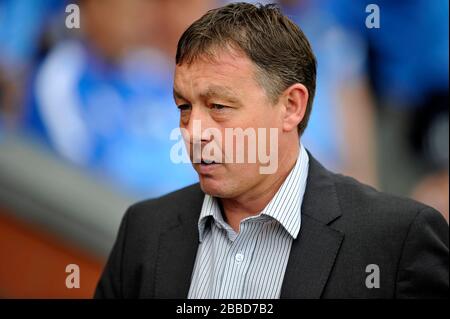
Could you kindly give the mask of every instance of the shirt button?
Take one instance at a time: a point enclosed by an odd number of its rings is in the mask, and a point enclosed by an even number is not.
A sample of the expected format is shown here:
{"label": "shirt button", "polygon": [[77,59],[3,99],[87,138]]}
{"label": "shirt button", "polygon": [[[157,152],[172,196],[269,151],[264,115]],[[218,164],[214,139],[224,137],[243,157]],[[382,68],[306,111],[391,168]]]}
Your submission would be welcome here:
{"label": "shirt button", "polygon": [[240,263],[241,262],[243,261],[244,257],[245,256],[241,253],[237,253],[235,257],[236,262]]}

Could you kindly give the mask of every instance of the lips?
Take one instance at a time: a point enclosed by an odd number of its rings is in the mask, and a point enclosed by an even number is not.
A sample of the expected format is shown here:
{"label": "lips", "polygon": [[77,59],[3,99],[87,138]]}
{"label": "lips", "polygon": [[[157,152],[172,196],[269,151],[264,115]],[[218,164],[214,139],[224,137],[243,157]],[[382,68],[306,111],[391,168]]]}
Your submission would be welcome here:
{"label": "lips", "polygon": [[196,165],[198,173],[203,174],[209,174],[213,172],[216,169],[222,166],[221,163],[215,161],[211,159],[202,159],[200,163]]}
{"label": "lips", "polygon": [[211,159],[202,159],[201,162],[202,165],[208,165],[215,164],[219,164],[219,163]]}

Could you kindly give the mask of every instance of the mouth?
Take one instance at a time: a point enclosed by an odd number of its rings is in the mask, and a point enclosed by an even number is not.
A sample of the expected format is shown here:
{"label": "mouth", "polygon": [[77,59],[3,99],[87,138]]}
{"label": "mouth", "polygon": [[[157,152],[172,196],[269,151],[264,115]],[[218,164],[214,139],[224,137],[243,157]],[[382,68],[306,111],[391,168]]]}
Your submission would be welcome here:
{"label": "mouth", "polygon": [[207,159],[202,159],[201,161],[201,165],[208,165],[221,164],[213,160]]}
{"label": "mouth", "polygon": [[220,167],[222,163],[217,162],[213,160],[207,159],[202,159],[200,163],[198,164],[197,169],[198,173],[203,174],[209,174],[213,172],[216,169]]}

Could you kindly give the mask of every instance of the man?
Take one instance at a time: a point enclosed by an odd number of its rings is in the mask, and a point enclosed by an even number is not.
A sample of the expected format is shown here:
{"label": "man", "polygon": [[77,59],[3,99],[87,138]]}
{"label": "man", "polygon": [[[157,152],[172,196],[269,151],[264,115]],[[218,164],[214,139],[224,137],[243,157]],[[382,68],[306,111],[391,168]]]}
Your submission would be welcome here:
{"label": "man", "polygon": [[[127,211],[120,227],[118,237],[96,291],[97,298],[411,298],[448,296],[448,226],[440,214],[431,208],[413,201],[383,194],[350,178],[331,173],[320,165],[299,141],[308,121],[315,89],[316,61],[309,44],[302,31],[275,7],[238,3],[211,10],[187,29],[178,43],[174,84],[174,97],[180,112],[180,124],[193,165],[199,176],[199,183],[160,198],[135,204]],[[271,152],[274,140],[267,141],[261,132],[276,129],[277,134],[275,144],[277,168],[271,174],[261,173],[263,161],[250,162],[250,147],[246,150],[234,135],[234,151],[244,153],[248,161],[238,164],[223,138],[229,128],[258,131],[256,140],[259,147],[270,145]],[[219,152],[203,152],[212,144],[218,146]],[[205,130],[196,128],[196,120]]]}

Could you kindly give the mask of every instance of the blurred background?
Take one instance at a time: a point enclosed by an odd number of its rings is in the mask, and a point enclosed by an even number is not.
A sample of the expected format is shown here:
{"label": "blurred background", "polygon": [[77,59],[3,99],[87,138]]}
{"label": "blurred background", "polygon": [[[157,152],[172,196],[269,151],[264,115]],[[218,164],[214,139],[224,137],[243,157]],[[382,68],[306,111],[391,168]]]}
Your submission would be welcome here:
{"label": "blurred background", "polygon": [[[174,142],[169,139],[169,132],[178,125],[178,112],[172,98],[172,76],[177,41],[184,29],[209,9],[223,5],[231,1],[218,0],[0,0],[0,298],[90,298],[115,238],[120,221],[128,205],[140,199],[155,197],[198,181],[195,172],[189,164],[172,164],[169,155]],[[449,83],[449,0],[376,0],[278,0],[282,10],[299,25],[310,40],[318,61],[317,91],[310,122],[301,142],[330,170],[350,175],[383,191],[419,200],[439,210],[448,221],[449,207],[449,120],[448,105]],[[77,264],[80,268],[80,288],[68,289],[65,284],[67,264]],[[365,12],[369,3],[377,3],[379,10],[379,28],[367,28],[366,20],[374,11]],[[73,11],[65,9],[75,3],[80,11],[80,28],[68,28],[66,23]]]}

